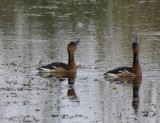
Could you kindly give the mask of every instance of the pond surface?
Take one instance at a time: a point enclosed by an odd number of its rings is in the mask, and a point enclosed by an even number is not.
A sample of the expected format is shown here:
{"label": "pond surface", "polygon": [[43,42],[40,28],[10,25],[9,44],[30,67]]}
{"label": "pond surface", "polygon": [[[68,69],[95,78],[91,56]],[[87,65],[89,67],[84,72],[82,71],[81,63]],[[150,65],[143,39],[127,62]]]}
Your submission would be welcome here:
{"label": "pond surface", "polygon": [[[0,3],[0,98],[0,123],[24,123],[28,122],[35,123],[142,123],[160,123],[160,44],[160,1],[156,0],[139,0],[132,1],[102,0],[71,0],[53,0],[37,0],[33,1],[27,0],[23,1],[17,0],[18,1],[7,0]],[[56,61],[67,62],[68,57],[66,47],[69,42],[79,38],[81,39],[75,54],[76,63],[80,65],[77,72],[77,76],[74,81],[74,85],[70,86],[67,79],[61,80],[51,77],[40,77],[36,69],[41,61],[42,64],[47,64]],[[140,62],[143,72],[140,88],[133,88],[132,84],[122,83],[113,83],[105,79],[103,75],[106,71],[121,66],[128,66],[132,65],[132,51],[131,47],[134,35],[137,35],[140,48]],[[139,89],[137,97],[135,97],[134,91]]]}

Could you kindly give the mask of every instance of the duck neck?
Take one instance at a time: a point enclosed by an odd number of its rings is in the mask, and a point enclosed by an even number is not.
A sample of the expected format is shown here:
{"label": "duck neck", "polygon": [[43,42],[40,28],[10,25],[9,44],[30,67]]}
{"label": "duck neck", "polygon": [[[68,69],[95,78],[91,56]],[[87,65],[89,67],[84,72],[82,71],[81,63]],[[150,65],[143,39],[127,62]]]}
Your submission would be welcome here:
{"label": "duck neck", "polygon": [[133,67],[135,67],[135,65],[139,64],[138,53],[133,53]]}
{"label": "duck neck", "polygon": [[74,53],[69,53],[68,64],[70,66],[72,66],[72,64],[75,64],[74,57]]}

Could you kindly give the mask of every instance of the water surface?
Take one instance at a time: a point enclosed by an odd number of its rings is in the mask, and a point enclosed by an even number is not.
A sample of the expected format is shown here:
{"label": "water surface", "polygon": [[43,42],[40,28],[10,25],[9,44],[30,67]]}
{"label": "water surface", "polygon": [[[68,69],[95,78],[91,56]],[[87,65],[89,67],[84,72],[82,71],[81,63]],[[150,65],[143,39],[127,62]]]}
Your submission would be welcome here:
{"label": "water surface", "polygon": [[[0,122],[5,123],[27,122],[40,123],[89,123],[115,123],[122,122],[137,123],[142,122],[146,123],[153,122],[160,123],[160,101],[159,97],[160,77],[159,73],[160,69],[160,8],[159,10],[160,3],[158,0],[124,1],[106,0],[68,1],[64,0],[60,1],[56,0],[52,1],[48,0],[32,1],[28,0],[24,1],[15,1],[9,0],[1,2],[0,7],[0,85],[0,94],[1,98],[0,105]],[[140,61],[143,71],[143,75],[139,91],[139,105],[136,107],[132,106],[134,93],[132,84],[116,84],[104,79],[103,74],[108,70],[121,66],[128,66],[132,65],[132,51],[131,47],[133,38],[137,34],[140,47]],[[67,78],[62,81],[56,78],[44,78],[38,75],[36,68],[39,66],[39,61],[45,64],[55,61],[67,62],[67,54],[66,47],[69,42],[79,38],[81,39],[75,54],[75,60],[80,66],[78,69],[74,85],[70,86]]]}

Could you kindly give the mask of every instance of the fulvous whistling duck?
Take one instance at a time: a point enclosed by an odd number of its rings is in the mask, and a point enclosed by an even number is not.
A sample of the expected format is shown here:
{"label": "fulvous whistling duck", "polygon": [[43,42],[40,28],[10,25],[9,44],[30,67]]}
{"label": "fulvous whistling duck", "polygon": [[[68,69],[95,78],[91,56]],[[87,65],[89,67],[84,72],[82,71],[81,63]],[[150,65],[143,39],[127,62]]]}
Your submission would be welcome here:
{"label": "fulvous whistling duck", "polygon": [[54,62],[50,64],[42,66],[42,67],[37,68],[37,70],[41,73],[53,73],[62,75],[65,74],[72,73],[76,73],[77,68],[76,64],[74,60],[74,54],[77,47],[77,45],[80,41],[80,39],[76,40],[78,41],[70,42],[67,47],[68,55],[68,64],[60,62]]}
{"label": "fulvous whistling duck", "polygon": [[133,65],[130,67],[119,67],[115,69],[108,71],[104,74],[106,78],[115,79],[120,79],[125,78],[123,79],[128,78],[135,78],[137,76],[141,77],[142,76],[142,72],[141,67],[139,63],[139,46],[137,40],[137,36],[135,36],[134,41],[132,45],[133,57]]}

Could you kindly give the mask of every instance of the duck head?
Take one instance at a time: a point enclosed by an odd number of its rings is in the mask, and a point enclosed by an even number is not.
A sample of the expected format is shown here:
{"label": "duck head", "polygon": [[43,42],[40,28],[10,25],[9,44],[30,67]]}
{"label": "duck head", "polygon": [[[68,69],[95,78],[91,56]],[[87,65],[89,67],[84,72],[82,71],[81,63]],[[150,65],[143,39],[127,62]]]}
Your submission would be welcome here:
{"label": "duck head", "polygon": [[69,54],[74,54],[75,51],[77,47],[77,44],[74,42],[70,42],[67,47],[67,50]]}

